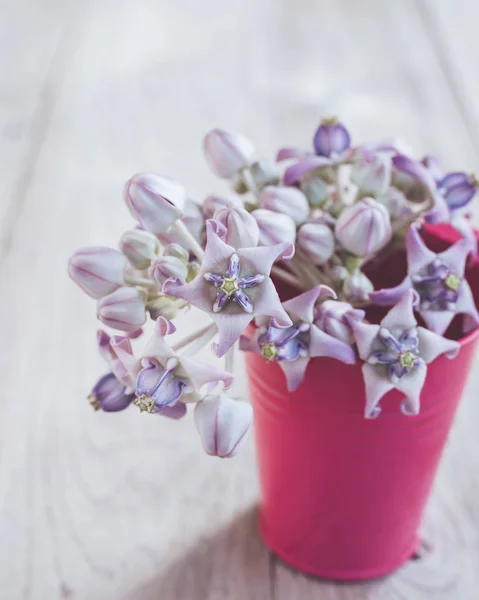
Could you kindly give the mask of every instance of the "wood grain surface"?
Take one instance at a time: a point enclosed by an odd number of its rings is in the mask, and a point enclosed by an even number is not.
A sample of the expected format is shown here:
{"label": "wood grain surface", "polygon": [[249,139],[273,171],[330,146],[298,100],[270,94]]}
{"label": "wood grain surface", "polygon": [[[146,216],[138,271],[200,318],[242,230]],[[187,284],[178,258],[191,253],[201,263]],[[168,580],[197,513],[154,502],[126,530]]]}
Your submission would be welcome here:
{"label": "wood grain surface", "polygon": [[[449,441],[424,524],[424,546],[420,556],[390,577],[370,583],[338,585],[297,574],[268,553],[256,530],[257,483],[252,442],[235,461],[214,460],[202,454],[191,417],[176,424],[130,411],[113,415],[93,413],[84,397],[103,367],[95,352],[95,306],[66,278],[66,260],[75,247],[90,244],[114,244],[131,222],[120,196],[124,180],[138,170],[157,170],[182,180],[196,200],[221,187],[208,172],[201,154],[201,135],[216,124],[252,137],[262,153],[270,153],[281,144],[308,144],[320,115],[335,113],[347,122],[356,140],[402,136],[420,153],[429,150],[439,154],[451,168],[477,169],[479,156],[478,61],[479,4],[473,0],[196,0],[0,0],[0,292],[2,349],[0,356],[0,600],[423,600],[479,600],[479,362],[473,371]],[[196,325],[201,317],[191,311],[181,322],[183,332]],[[237,365],[237,393],[247,393],[242,366]]]}

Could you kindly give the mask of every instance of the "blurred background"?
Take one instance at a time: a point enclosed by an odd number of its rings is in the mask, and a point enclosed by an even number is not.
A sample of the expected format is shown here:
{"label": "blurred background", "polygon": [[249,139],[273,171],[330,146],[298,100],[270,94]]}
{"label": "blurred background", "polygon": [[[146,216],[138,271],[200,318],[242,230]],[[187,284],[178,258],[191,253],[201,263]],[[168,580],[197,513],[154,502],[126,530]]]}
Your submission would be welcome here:
{"label": "blurred background", "polygon": [[[0,600],[53,600],[57,598],[116,600],[248,599],[259,600],[436,598],[454,600],[479,599],[479,452],[477,444],[477,368],[460,411],[429,510],[423,556],[388,580],[359,587],[320,583],[290,571],[267,552],[256,531],[257,485],[252,442],[233,462],[205,457],[190,417],[175,424],[130,410],[113,415],[93,413],[85,397],[103,368],[95,348],[95,305],[66,276],[67,257],[78,246],[98,244],[116,246],[119,237],[132,223],[122,199],[123,182],[136,171],[157,171],[182,181],[192,198],[201,201],[208,193],[224,189],[208,171],[201,152],[202,135],[214,126],[242,133],[253,140],[260,154],[271,157],[280,145],[308,146],[321,116],[335,114],[350,128],[354,142],[402,137],[419,157],[426,152],[438,154],[450,170],[477,170],[479,146],[478,3],[471,0],[275,0],[0,0],[0,304],[2,349],[0,353]],[[242,367],[238,365],[238,392],[246,393]],[[188,330],[192,315],[182,325]]]}

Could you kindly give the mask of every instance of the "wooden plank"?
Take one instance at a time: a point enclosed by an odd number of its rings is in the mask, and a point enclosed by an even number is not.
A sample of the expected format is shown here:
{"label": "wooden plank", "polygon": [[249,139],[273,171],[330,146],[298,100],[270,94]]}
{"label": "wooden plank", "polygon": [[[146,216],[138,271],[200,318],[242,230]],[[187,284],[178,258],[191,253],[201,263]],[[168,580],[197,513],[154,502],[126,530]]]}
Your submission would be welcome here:
{"label": "wooden plank", "polygon": [[479,160],[479,109],[477,105],[477,98],[479,91],[479,85],[477,79],[477,65],[479,58],[479,42],[477,38],[477,30],[475,26],[479,17],[479,4],[473,1],[459,2],[452,0],[416,0],[419,12],[423,19],[425,28],[437,54],[445,78],[468,127],[468,133],[475,146],[475,169]]}
{"label": "wooden plank", "polygon": [[5,252],[10,243],[15,224],[22,209],[26,193],[35,169],[36,158],[43,141],[53,107],[53,96],[60,82],[69,54],[69,44],[65,34],[65,27],[68,22],[64,3],[57,0],[42,0],[29,7],[23,2],[8,1],[0,3],[0,69],[2,76],[0,83],[0,254]]}
{"label": "wooden plank", "polygon": [[[263,600],[270,596],[269,556],[255,529],[255,507],[257,492],[252,444],[234,461],[218,461],[204,455],[191,418],[177,424],[139,414],[135,409],[110,417],[92,412],[84,396],[104,368],[95,351],[95,306],[65,276],[67,257],[75,247],[91,243],[116,243],[122,232],[133,224],[121,199],[123,181],[139,169],[156,169],[184,179],[190,190],[206,190],[210,178],[201,156],[201,134],[218,122],[240,129],[251,128],[249,107],[236,100],[238,87],[231,84],[246,74],[249,59],[243,45],[249,31],[257,41],[261,34],[251,29],[250,15],[254,2],[231,2],[226,10],[221,3],[171,5],[169,1],[97,1],[84,12],[76,31],[77,46],[44,136],[11,247],[2,266],[2,336],[12,341],[8,351],[1,354],[0,373],[4,384],[0,413],[1,473],[0,596],[10,599],[93,598],[231,599],[241,597]],[[257,88],[247,77],[242,88],[254,104]],[[198,318],[191,312],[183,321],[183,330],[198,326]]]}

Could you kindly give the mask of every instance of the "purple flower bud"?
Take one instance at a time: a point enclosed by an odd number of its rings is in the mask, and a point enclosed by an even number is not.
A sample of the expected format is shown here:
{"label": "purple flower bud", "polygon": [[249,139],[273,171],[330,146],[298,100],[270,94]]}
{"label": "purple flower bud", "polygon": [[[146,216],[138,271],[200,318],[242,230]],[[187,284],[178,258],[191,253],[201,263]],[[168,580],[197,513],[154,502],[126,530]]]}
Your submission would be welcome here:
{"label": "purple flower bud", "polygon": [[352,304],[365,302],[369,300],[369,295],[374,291],[374,287],[368,277],[358,270],[356,271],[345,280],[343,286],[343,291],[345,296]]}
{"label": "purple flower bud", "polygon": [[236,249],[246,247],[253,247],[257,246],[259,238],[259,229],[254,217],[244,209],[236,209],[224,207],[218,210],[214,216],[214,220],[219,222],[226,228],[226,232],[223,238],[225,242]]}
{"label": "purple flower bud", "polygon": [[182,217],[186,198],[185,192],[182,186],[172,179],[155,174],[147,173],[135,174],[126,184],[124,196],[128,208],[133,217],[135,217],[143,228],[155,234],[165,233],[172,223]]}
{"label": "purple flower bud", "polygon": [[361,322],[365,315],[364,311],[353,308],[349,303],[332,300],[327,300],[321,304],[315,323],[318,327],[333,337],[349,345],[354,344],[354,336],[348,319],[353,319]]}
{"label": "purple flower bud", "polygon": [[217,456],[223,458],[229,458],[235,456],[244,444],[251,429],[253,414],[251,405],[244,401],[230,398],[223,394],[219,396],[209,395],[196,404],[194,414],[195,423],[205,450],[209,455]]}
{"label": "purple flower bud", "polygon": [[175,299],[165,295],[159,296],[148,301],[146,308],[150,314],[151,319],[155,321],[160,317],[164,317],[169,320],[173,320],[177,314],[178,308],[177,303]]}
{"label": "purple flower bud", "polygon": [[335,241],[333,233],[329,227],[322,223],[313,222],[306,223],[299,228],[297,236],[297,244],[312,260],[317,266],[325,263],[330,259],[334,252],[335,245]]}
{"label": "purple flower bud", "polygon": [[323,118],[314,136],[313,143],[316,154],[320,156],[330,157],[335,156],[343,152],[350,147],[350,135],[346,128],[334,118]]}
{"label": "purple flower bud", "polygon": [[126,264],[125,257],[119,252],[113,249],[105,247],[86,247],[76,250],[69,260],[68,271],[71,278],[90,296],[96,299],[100,298],[112,292],[124,283],[124,271]]}
{"label": "purple flower bud", "polygon": [[209,195],[204,201],[201,207],[204,215],[206,219],[211,219],[218,209],[225,207],[240,209],[244,208],[243,204],[240,198],[236,195],[232,195],[227,197],[222,197],[213,195]]}
{"label": "purple flower bud", "polygon": [[183,263],[188,264],[189,260],[189,253],[184,247],[177,243],[172,243],[167,245],[164,249],[163,256],[170,256],[175,257],[182,261]]}
{"label": "purple flower bud", "polygon": [[307,220],[309,213],[309,208],[307,200],[305,196],[301,191],[294,187],[274,186],[267,186],[259,195],[258,200],[262,208],[285,214],[291,218],[297,226]]}
{"label": "purple flower bud", "polygon": [[112,372],[100,378],[93,388],[88,398],[92,406],[97,410],[101,409],[106,412],[115,412],[123,410],[128,407],[134,398],[134,394],[127,394],[125,386],[117,380]]}
{"label": "purple flower bud", "polygon": [[475,177],[463,172],[453,172],[445,176],[438,184],[438,188],[450,209],[455,209],[462,208],[470,202],[475,195],[479,186],[479,180]]}
{"label": "purple flower bud", "polygon": [[114,292],[100,299],[97,306],[97,315],[99,320],[107,326],[126,332],[133,332],[142,327],[146,320],[145,301],[145,293],[134,287],[121,287]]}
{"label": "purple flower bud", "polygon": [[151,262],[157,255],[159,248],[159,243],[157,238],[152,234],[144,230],[136,229],[124,233],[120,240],[120,250],[128,259],[132,266],[138,269],[145,269],[149,267]]}
{"label": "purple flower bud", "polygon": [[206,160],[210,168],[214,174],[221,178],[228,179],[232,179],[237,172],[251,164],[254,153],[254,148],[250,141],[241,135],[231,133],[218,129],[214,129],[205,136],[203,143],[203,147]]}
{"label": "purple flower bud", "polygon": [[337,238],[346,250],[359,257],[368,257],[382,249],[391,240],[392,232],[388,210],[382,205],[371,198],[363,198],[362,200],[344,209],[337,220],[335,232]]}
{"label": "purple flower bud", "polygon": [[164,255],[157,258],[150,268],[148,273],[150,278],[154,280],[161,289],[165,281],[170,278],[176,278],[178,282],[183,283],[186,281],[188,271],[184,262],[175,256],[164,256]]}
{"label": "purple flower bud", "polygon": [[305,195],[309,203],[313,207],[321,207],[326,202],[329,197],[329,191],[327,183],[319,177],[315,176],[306,176],[301,181],[301,189]]}
{"label": "purple flower bud", "polygon": [[385,193],[391,183],[392,165],[391,157],[384,153],[380,154],[376,154],[364,151],[361,158],[353,163],[351,175],[351,179],[360,189],[363,192],[376,195]]}
{"label": "purple flower bud", "polygon": [[294,221],[287,215],[275,212],[265,209],[257,209],[251,213],[255,219],[258,225],[260,233],[259,240],[260,245],[268,246],[284,242],[294,243],[296,235],[296,227]]}

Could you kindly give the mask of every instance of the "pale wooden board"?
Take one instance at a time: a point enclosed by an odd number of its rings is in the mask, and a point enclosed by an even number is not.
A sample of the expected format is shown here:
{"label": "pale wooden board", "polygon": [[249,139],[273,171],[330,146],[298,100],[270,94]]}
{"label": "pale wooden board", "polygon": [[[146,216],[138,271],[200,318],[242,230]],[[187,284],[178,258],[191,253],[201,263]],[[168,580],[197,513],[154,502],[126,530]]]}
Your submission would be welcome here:
{"label": "pale wooden board", "polygon": [[[99,0],[89,3],[37,4],[32,18],[42,36],[15,39],[23,56],[43,55],[51,60],[47,94],[37,71],[11,75],[20,100],[1,107],[0,122],[14,121],[22,100],[30,102],[18,118],[28,120],[38,104],[44,102],[35,129],[12,153],[0,146],[12,165],[1,183],[7,195],[15,186],[12,171],[29,173],[22,210],[12,213],[17,226],[5,247],[1,272],[2,338],[7,341],[0,356],[3,391],[0,403],[0,599],[199,600],[325,598],[412,599],[426,597],[460,600],[478,597],[479,461],[475,432],[479,416],[473,394],[479,387],[476,374],[462,406],[443,465],[427,524],[432,550],[425,558],[380,583],[339,586],[306,578],[271,560],[255,529],[257,488],[252,444],[234,461],[214,460],[202,455],[191,418],[175,424],[131,411],[116,415],[93,414],[83,397],[103,368],[94,350],[94,305],[65,276],[66,257],[79,244],[114,243],[131,222],[121,201],[122,182],[134,171],[152,169],[180,178],[198,200],[213,187],[203,162],[199,145],[203,132],[215,124],[245,132],[268,153],[281,143],[308,143],[320,113],[339,111],[350,124],[356,140],[401,132],[420,152],[431,147],[455,167],[473,168],[474,146],[414,4],[408,1],[310,1],[288,2],[243,0],[172,3],[166,0]],[[0,6],[0,22],[14,25],[29,3],[10,0]],[[181,323],[184,331],[198,322],[192,313]],[[246,388],[240,369],[238,394]]]}

